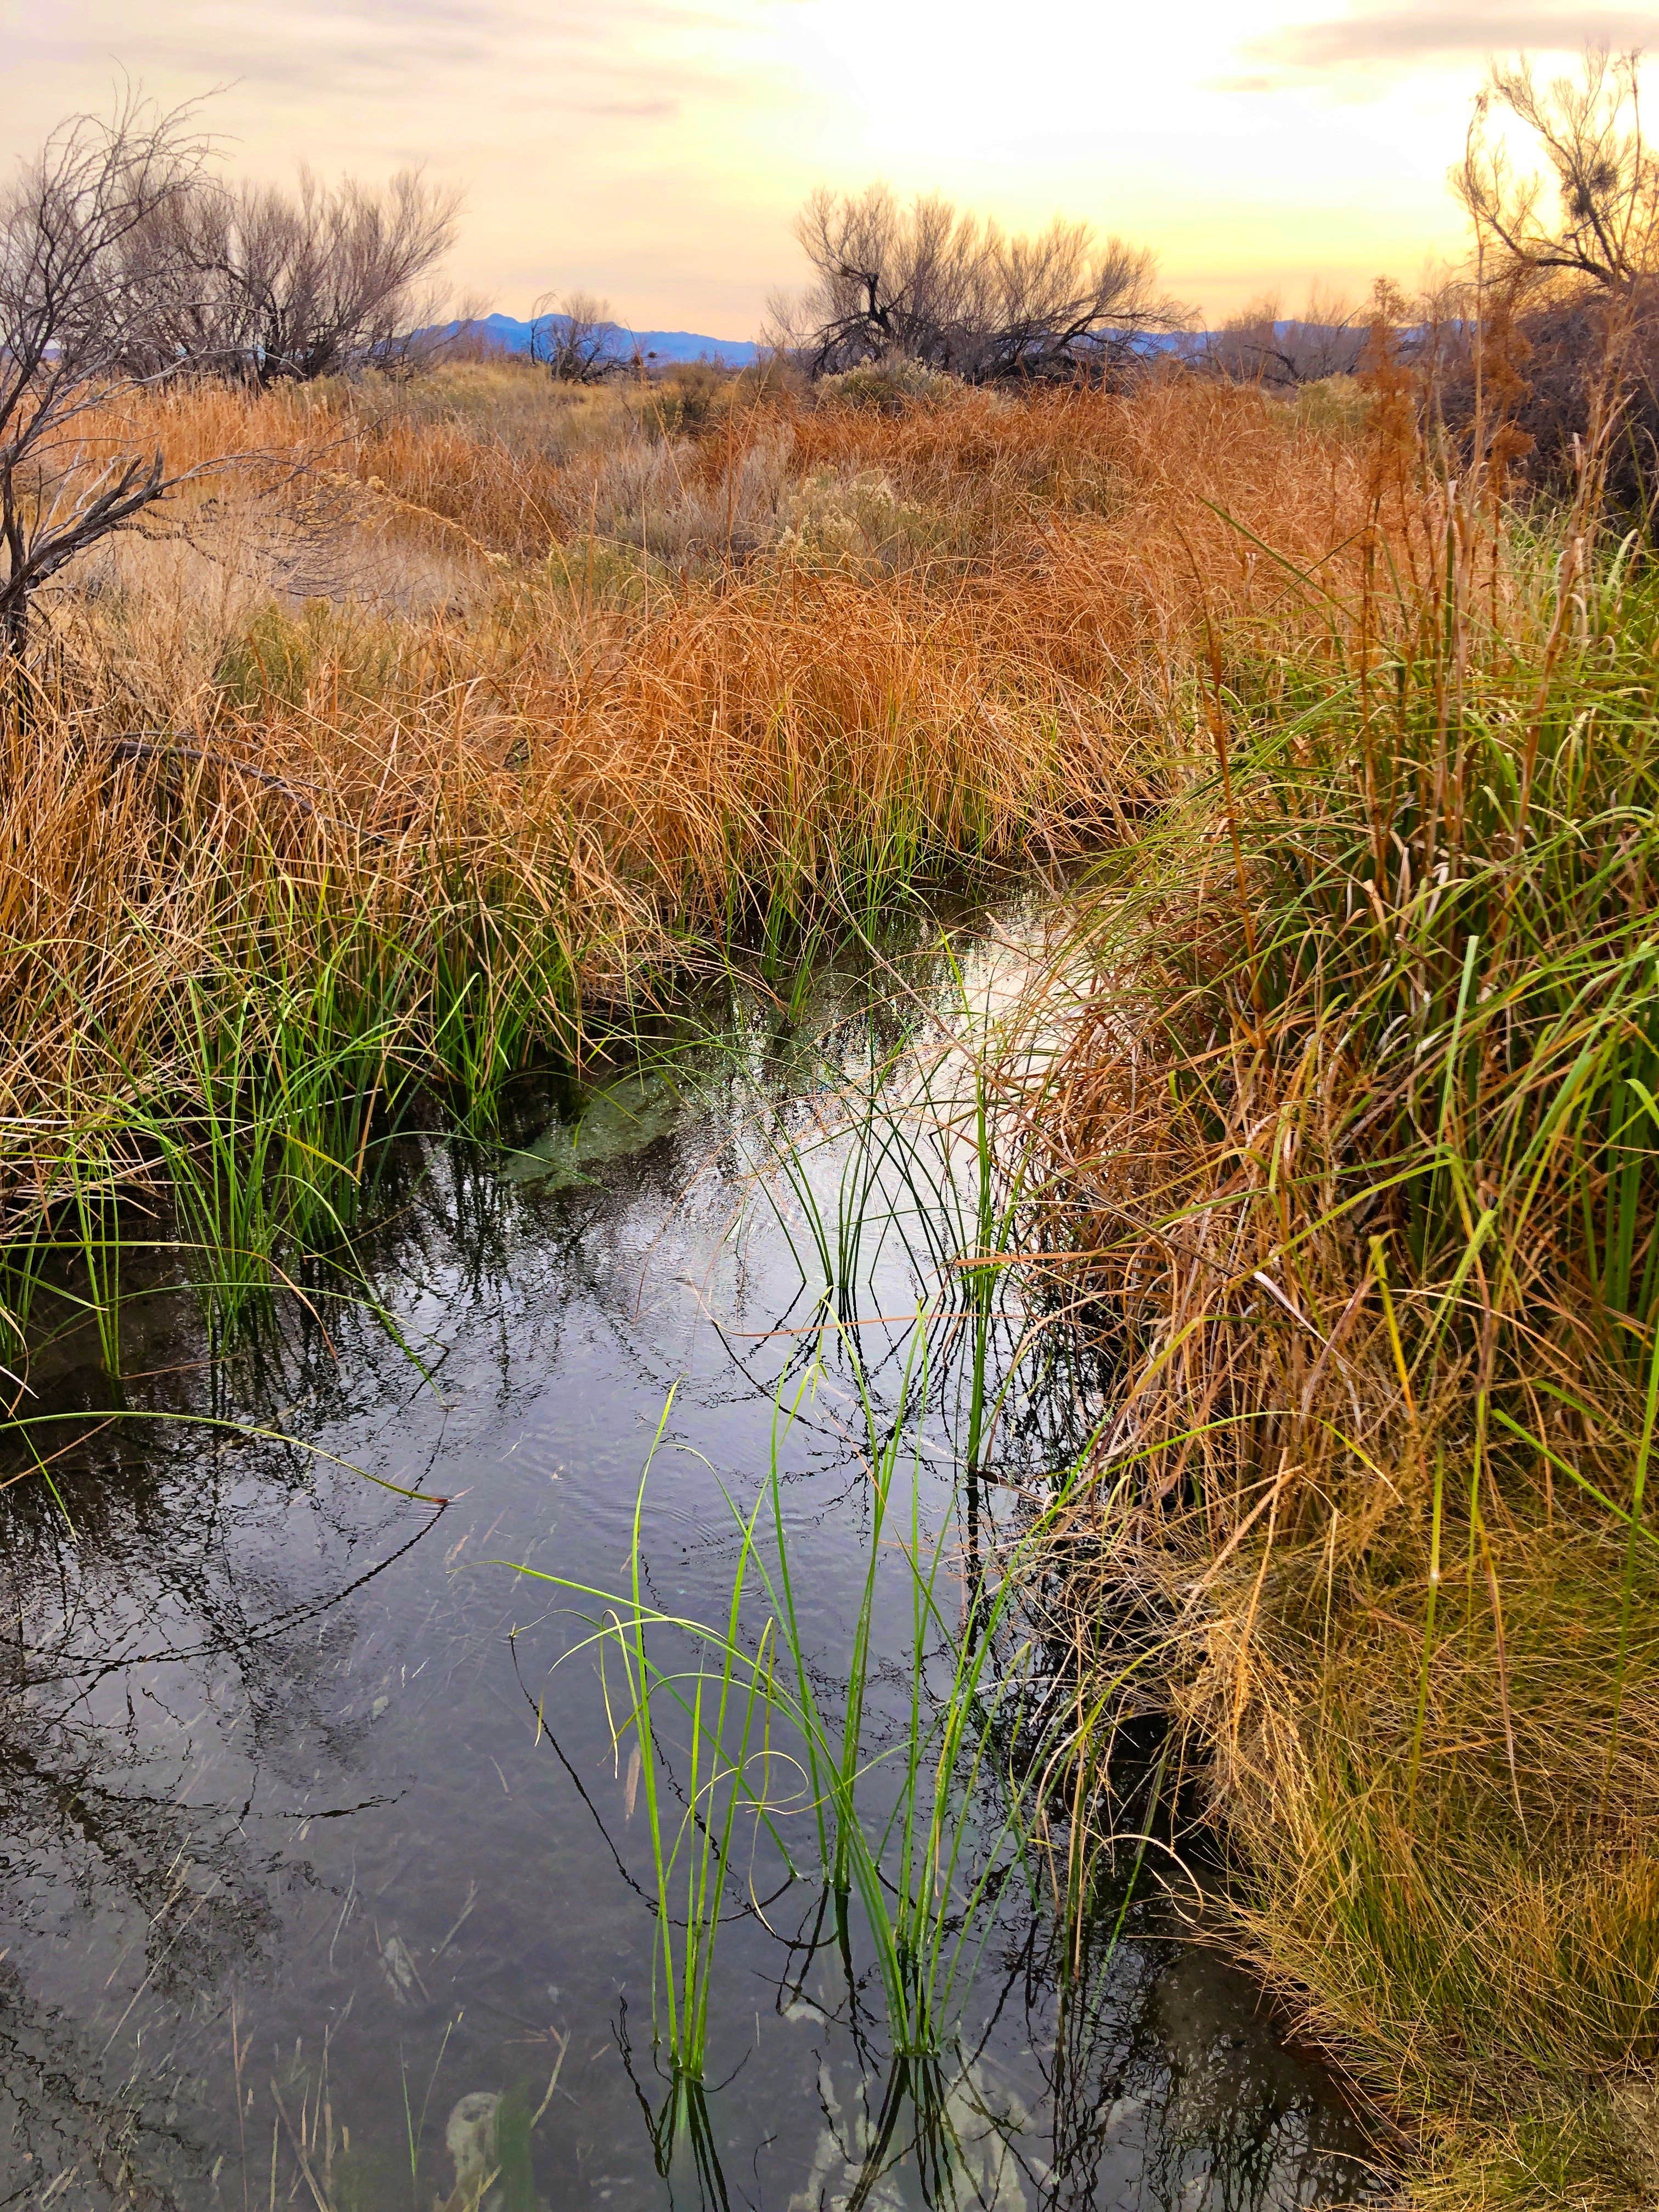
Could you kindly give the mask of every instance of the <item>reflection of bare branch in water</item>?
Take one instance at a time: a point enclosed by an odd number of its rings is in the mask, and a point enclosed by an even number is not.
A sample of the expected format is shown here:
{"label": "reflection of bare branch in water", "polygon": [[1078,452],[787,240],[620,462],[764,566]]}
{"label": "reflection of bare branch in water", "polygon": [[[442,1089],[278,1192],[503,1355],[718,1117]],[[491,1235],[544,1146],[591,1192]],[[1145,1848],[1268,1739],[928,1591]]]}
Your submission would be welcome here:
{"label": "reflection of bare branch in water", "polygon": [[[806,1346],[788,1300],[812,1308],[770,1228],[745,1242],[726,1231],[753,1179],[744,1136],[773,1111],[817,1115],[825,1040],[757,1016],[684,1124],[568,1190],[512,1182],[483,1145],[400,1137],[380,1193],[417,1201],[363,1244],[362,1259],[422,1352],[422,1375],[312,1281],[319,1321],[300,1310],[210,1370],[194,1323],[143,1319],[125,1386],[60,1362],[52,1389],[100,1430],[56,1468],[78,1540],[39,1484],[0,1493],[0,1823],[19,1844],[0,1871],[0,1920],[17,1944],[0,1980],[0,2212],[34,2212],[21,2153],[67,2182],[49,2212],[173,2212],[174,2206],[268,2203],[274,2132],[279,2202],[345,2203],[376,2159],[365,2203],[430,2204],[450,2188],[445,2116],[571,2055],[537,2138],[539,2191],[559,2207],[599,2186],[632,2198],[665,2166],[678,2203],[785,2211],[832,2133],[824,2203],[890,2212],[924,2185],[939,2212],[1261,2212],[1341,2187],[1327,2108],[1243,2007],[1229,2012],[1176,1944],[1097,1942],[1068,1985],[1052,1921],[1000,1888],[962,2050],[935,2068],[895,2066],[869,1962],[842,1949],[814,1887],[793,1946],[793,1902],[763,1893],[760,1919],[732,1931],[714,2071],[744,2069],[672,2126],[643,2063],[649,2156],[605,2029],[631,1998],[642,2019],[656,1899],[629,1873],[644,1837],[610,1740],[543,1692],[556,1623],[499,1608],[493,1583],[462,1573],[485,1553],[545,1560],[566,1545],[595,1583],[637,1413],[694,1364],[685,1442],[708,1453],[709,1481],[678,1495],[643,1568],[647,1595],[678,1613],[726,1591],[735,1532],[715,1486],[753,1480],[778,1380],[821,1360],[782,1474],[791,1513],[823,1544],[823,1607],[839,1603],[835,1573],[868,1528],[870,1439],[842,1345]],[[960,1505],[962,1607],[995,1580],[1044,1475],[1070,1457],[1105,1388],[1060,1329],[1043,1333],[1048,1370],[1006,1401],[966,1496],[946,1497],[962,1410],[945,1401],[972,1346],[943,1321],[929,1358],[927,1539],[949,1545]],[[334,1437],[351,1459],[424,1480],[442,1453],[454,1509],[427,1516],[321,1472],[302,1449],[143,1424],[146,1407]],[[856,1314],[881,1436],[915,1326],[904,1297]],[[1017,1364],[1030,1316],[993,1307],[985,1363],[997,1377]],[[870,1744],[883,1747],[910,1680],[884,1651]],[[704,1816],[670,1745],[662,1803],[695,1827]],[[849,1058],[880,1060],[913,1034],[900,1022],[848,1044]],[[529,1664],[502,1733],[502,1639]],[[831,1638],[805,1669],[826,1709],[838,1690]],[[439,1553],[367,1595],[444,1517]],[[395,1803],[391,1818],[306,1831],[308,1822]],[[419,2140],[417,2183],[403,2146],[404,2086]],[[1059,1641],[1030,1695],[1068,1677]],[[977,2143],[964,2169],[947,2154],[947,2125]],[[896,1281],[900,1239],[865,1250]],[[328,2178],[336,2116],[352,2137]]]}
{"label": "reflection of bare branch in water", "polygon": [[[9,1843],[0,1881],[0,1916],[13,1942],[48,1938],[62,1931],[67,1896],[74,1895],[96,1996],[71,2031],[32,1995],[19,1964],[0,1968],[0,2136],[10,2139],[9,2164],[40,2179],[80,2178],[51,2199],[54,2205],[173,2212],[183,2174],[201,2166],[188,2112],[197,2093],[179,2051],[143,2027],[159,2002],[176,2021],[213,2008],[234,1978],[258,1977],[270,1967],[280,1923],[267,1889],[274,1868],[252,1853],[240,1825],[243,1805],[184,1802],[188,1763],[158,1786],[155,1753],[140,1747],[133,1723],[121,1729],[46,1712],[16,1694],[0,1704],[0,1822]],[[36,2201],[29,2190],[0,2204]]]}
{"label": "reflection of bare branch in water", "polygon": [[181,2185],[200,2175],[202,2164],[175,2113],[180,2082],[163,2073],[147,2077],[136,2069],[124,2080],[106,2084],[100,2080],[97,2051],[88,2038],[31,2000],[21,1975],[8,1961],[0,1960],[0,2208],[37,2207],[53,2182],[60,2184],[49,2201],[66,2212],[113,2203],[124,2212],[176,2212]]}
{"label": "reflection of bare branch in water", "polygon": [[[184,1364],[125,1394],[137,1416],[106,1427],[60,1468],[76,1537],[50,1502],[25,1483],[0,1496],[0,1920],[12,1950],[0,1977],[0,2207],[33,2205],[46,2184],[58,2212],[169,2212],[196,2197],[227,2116],[201,2105],[203,2077],[219,2069],[223,2007],[234,1990],[274,1971],[284,1917],[276,1892],[296,1871],[281,1844],[261,1849],[245,1823],[258,1787],[315,1815],[313,1782],[325,1765],[337,1787],[359,1760],[367,1720],[340,1718],[339,1678],[362,1635],[353,1601],[442,1517],[422,1515],[412,1532],[370,1493],[322,1484],[300,1449],[250,1442],[227,1452],[218,1432],[169,1425],[160,1449],[143,1407],[226,1411],[222,1381]],[[260,1368],[264,1390],[325,1415],[338,1371],[298,1341]],[[111,1388],[102,1377],[70,1368],[42,1405],[106,1419]],[[61,2013],[31,1987],[36,1954],[82,1995]],[[297,1510],[316,1542],[297,1547],[269,1538],[291,1530]]]}

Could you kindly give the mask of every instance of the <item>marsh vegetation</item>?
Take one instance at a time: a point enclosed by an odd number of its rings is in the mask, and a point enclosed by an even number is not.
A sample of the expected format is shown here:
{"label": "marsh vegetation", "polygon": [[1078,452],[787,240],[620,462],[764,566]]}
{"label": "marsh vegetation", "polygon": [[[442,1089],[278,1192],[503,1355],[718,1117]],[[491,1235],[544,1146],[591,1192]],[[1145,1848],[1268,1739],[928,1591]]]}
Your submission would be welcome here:
{"label": "marsh vegetation", "polygon": [[[758,2113],[817,2114],[803,2204],[1297,2202],[1371,2185],[1455,2206],[1647,2202],[1653,2189],[1659,1754],[1650,1470],[1659,1415],[1659,943],[1655,942],[1656,596],[1641,433],[1658,190],[1633,117],[1634,64],[1495,92],[1522,122],[1547,121],[1561,205],[1517,185],[1478,133],[1462,187],[1489,256],[1481,290],[1247,319],[1206,351],[1016,383],[951,354],[952,317],[987,322],[935,265],[972,247],[981,274],[1018,242],[878,197],[820,204],[831,345],[738,377],[550,375],[548,363],[454,353],[407,374],[370,346],[348,375],[157,376],[101,357],[58,434],[21,385],[9,483],[40,546],[114,486],[131,505],[30,570],[0,726],[0,1342],[18,1715],[6,1738],[31,1834],[115,1866],[158,1939],[101,2057],[117,2049],[144,2094],[88,2087],[64,2168],[97,2189],[170,2202],[173,2112],[226,2054],[173,2025],[174,2081],[144,2074],[128,2015],[182,1990],[228,2044],[238,2133],[215,2154],[252,2188],[239,1944],[281,1948],[266,1879],[227,1817],[111,1780],[112,1705],[204,1654],[244,1685],[254,1739],[292,1688],[326,1755],[289,1760],[301,1835],[327,1810],[375,1861],[373,1942],[344,1983],[295,1936],[327,1999],[268,2001],[295,2052],[270,2078],[266,2202],[573,2201],[602,2176],[578,2133],[547,2156],[577,2009],[619,2003],[609,2088],[585,2087],[611,2131],[637,2097],[644,2130],[628,2184],[726,2203]],[[503,1839],[443,1902],[397,1888],[466,1836],[479,1762],[426,1706],[394,1788],[444,1802],[379,1830],[380,1788],[318,1810],[310,1794],[441,1650],[416,1656],[411,1597],[364,1710],[325,1691],[362,1664],[351,1599],[370,1550],[412,1592],[508,1592],[511,1725],[465,1705],[510,1807],[514,1777],[555,1753],[562,1809],[498,1814]],[[265,1532],[248,1553],[269,1592],[227,1631],[224,1592],[205,1565],[187,1589],[144,1549],[237,1453],[233,1522],[280,1482],[353,1571],[323,1585]],[[1225,2072],[1230,2123],[1166,2088],[1211,2072],[1123,1992],[1230,1950],[1274,2010],[1261,2094]],[[517,2070],[433,1990],[461,1931],[499,1887],[479,2000],[536,2046]],[[1060,287],[1175,323],[1127,250],[1100,267],[1060,234]],[[500,1332],[491,1415],[457,1446],[445,1376],[468,1332]],[[953,933],[963,896],[1020,914],[1017,987]],[[537,1820],[571,1875],[609,1979],[554,1930]],[[527,1394],[543,1406],[533,1485],[475,1437]],[[465,1485],[428,1471],[458,1457],[489,1495],[495,1523],[427,1535]],[[16,2048],[80,2049],[72,1975]],[[896,354],[870,319],[905,303],[946,332]],[[672,1250],[696,1326],[662,1322],[654,1254]],[[305,1860],[345,1931],[358,1863]],[[602,1838],[622,1903],[600,1904],[572,1812]],[[416,2041],[346,2026],[372,1983]],[[1284,2044],[1286,2025],[1343,2071],[1334,2093]],[[873,237],[896,275],[866,282],[846,241]],[[134,1628],[159,1603],[182,1635],[152,1651]],[[590,1420],[563,1401],[614,1354]],[[803,2027],[825,2039],[815,2070],[780,2054]]]}

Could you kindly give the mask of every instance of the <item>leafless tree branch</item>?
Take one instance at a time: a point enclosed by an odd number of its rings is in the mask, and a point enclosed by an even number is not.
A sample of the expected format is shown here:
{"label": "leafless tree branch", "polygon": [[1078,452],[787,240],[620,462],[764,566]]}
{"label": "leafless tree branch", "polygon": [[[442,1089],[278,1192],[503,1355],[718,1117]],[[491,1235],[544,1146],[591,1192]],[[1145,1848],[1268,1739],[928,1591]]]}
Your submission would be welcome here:
{"label": "leafless tree branch", "polygon": [[556,300],[554,294],[543,295],[532,306],[530,320],[531,357],[547,366],[556,381],[596,383],[626,368],[632,358],[633,346],[628,333],[611,318],[609,303],[581,291]]}
{"label": "leafless tree branch", "polygon": [[170,213],[202,186],[208,151],[188,109],[163,112],[129,96],[108,120],[79,116],[60,127],[0,198],[0,659],[15,659],[25,645],[30,601],[41,586],[90,544],[131,523],[172,488],[162,456],[112,452],[86,419],[93,407],[148,379],[133,369],[132,340],[163,303],[189,299],[197,272],[175,246],[159,247]]}
{"label": "leafless tree branch", "polygon": [[1154,258],[1115,237],[1097,243],[1088,225],[1059,219],[1036,235],[1011,234],[936,195],[921,195],[905,208],[879,184],[856,194],[814,193],[797,219],[796,235],[814,271],[814,283],[800,302],[775,309],[781,338],[799,345],[814,373],[833,372],[896,354],[977,383],[1012,377],[1075,376],[1121,359],[1150,333],[1178,331],[1190,321],[1187,311],[1156,290]]}
{"label": "leafless tree branch", "polygon": [[[1474,109],[1463,161],[1451,179],[1488,251],[1505,276],[1575,276],[1609,291],[1621,290],[1654,272],[1659,252],[1659,167],[1645,143],[1641,112],[1639,52],[1613,53],[1603,46],[1587,49],[1578,77],[1559,76],[1541,88],[1524,59],[1511,68],[1496,67]],[[1494,127],[1506,114],[1534,134],[1542,167],[1530,173],[1517,171],[1508,144]]]}

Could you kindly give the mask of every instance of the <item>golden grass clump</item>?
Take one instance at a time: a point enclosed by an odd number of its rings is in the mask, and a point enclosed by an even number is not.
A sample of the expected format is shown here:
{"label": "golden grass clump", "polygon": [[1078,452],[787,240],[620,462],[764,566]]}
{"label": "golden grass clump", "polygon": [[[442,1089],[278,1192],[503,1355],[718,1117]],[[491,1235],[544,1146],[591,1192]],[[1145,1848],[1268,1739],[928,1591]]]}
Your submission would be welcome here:
{"label": "golden grass clump", "polygon": [[1644,1516],[1659,1393],[1659,841],[1655,580],[1631,543],[1592,552],[1587,511],[1522,518],[1441,479],[1385,419],[1364,444],[1371,514],[1334,560],[1293,556],[1309,620],[1263,627],[1214,600],[1188,694],[1191,781],[1105,872],[1084,937],[1093,965],[1036,1121],[1053,1173],[1053,1273],[1114,1364],[1119,1385],[1076,1594],[1105,1671],[1133,1646],[1236,1851],[1231,1934],[1353,2067],[1401,2132],[1412,2200],[1451,2205],[1650,2202],[1659,1966],[1659,1698],[1651,1626],[1656,1545]]}
{"label": "golden grass clump", "polygon": [[[791,477],[884,470],[968,549],[894,574],[880,558],[785,544],[672,568],[570,521],[550,487],[584,459],[549,459],[569,414],[611,409],[622,444],[645,439],[635,408],[543,392],[553,429],[537,450],[479,403],[471,368],[400,394],[174,392],[125,431],[161,440],[179,462],[236,457],[188,491],[148,538],[126,538],[92,562],[56,608],[27,718],[11,725],[5,809],[4,1110],[14,1130],[61,1118],[68,1094],[168,1060],[167,978],[241,966],[273,900],[325,935],[412,911],[452,917],[453,960],[499,980],[511,914],[532,913],[559,943],[559,1006],[519,1007],[518,1040],[567,1038],[574,1006],[617,994],[648,957],[957,860],[1091,848],[1163,787],[1152,709],[1171,684],[1195,597],[1172,555],[1179,465],[1255,472],[1249,496],[1261,514],[1340,506],[1353,469],[1343,451],[1301,434],[1254,396],[1175,392],[1012,403],[969,394],[918,422],[755,402],[676,446],[678,476],[717,507],[758,453],[789,453]],[[1226,592],[1241,606],[1282,599],[1281,579],[1226,543]],[[1115,502],[1054,495],[1071,473],[1116,484]]]}

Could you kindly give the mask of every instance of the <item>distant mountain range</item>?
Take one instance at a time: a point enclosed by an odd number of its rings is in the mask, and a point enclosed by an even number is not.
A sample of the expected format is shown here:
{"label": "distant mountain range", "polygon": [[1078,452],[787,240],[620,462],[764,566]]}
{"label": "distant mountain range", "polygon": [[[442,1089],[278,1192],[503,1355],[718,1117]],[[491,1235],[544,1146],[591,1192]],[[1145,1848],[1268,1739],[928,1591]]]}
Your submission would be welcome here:
{"label": "distant mountain range", "polygon": [[[736,369],[756,362],[761,349],[751,340],[726,339],[681,331],[633,331],[620,324],[607,325],[608,354],[621,361],[631,360],[636,348],[647,359],[665,363],[705,361]],[[532,323],[496,312],[471,322],[444,326],[445,334],[465,332],[508,353],[526,354],[531,350]],[[1226,337],[1224,331],[1140,332],[1133,342],[1133,349],[1144,355],[1179,353],[1201,357]],[[1364,337],[1349,325],[1312,325],[1292,319],[1278,320],[1272,326],[1274,340],[1280,343],[1325,341],[1328,347],[1345,341],[1357,357]],[[555,331],[568,319],[553,313],[537,320],[538,331]],[[1237,341],[1241,346],[1261,349],[1266,332]],[[1345,358],[1334,366],[1352,366]]]}
{"label": "distant mountain range", "polygon": [[[611,326],[615,333],[615,349],[620,357],[631,358],[636,344],[641,354],[660,362],[717,362],[735,368],[747,366],[757,358],[759,349],[753,341],[732,340],[677,331],[631,331],[617,324]],[[467,326],[489,343],[512,354],[530,352],[532,324],[494,312]],[[538,319],[537,329],[563,322],[563,317],[553,315]]]}

